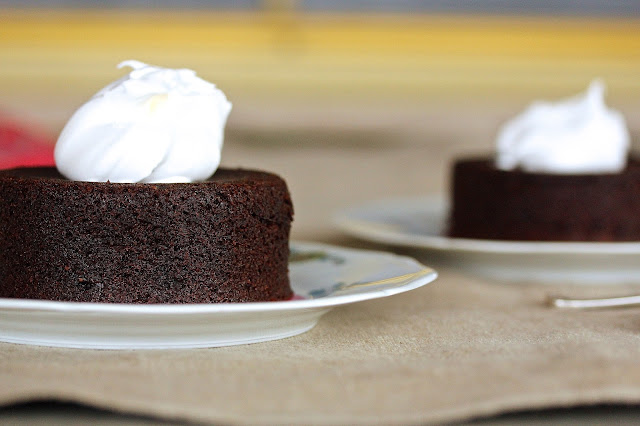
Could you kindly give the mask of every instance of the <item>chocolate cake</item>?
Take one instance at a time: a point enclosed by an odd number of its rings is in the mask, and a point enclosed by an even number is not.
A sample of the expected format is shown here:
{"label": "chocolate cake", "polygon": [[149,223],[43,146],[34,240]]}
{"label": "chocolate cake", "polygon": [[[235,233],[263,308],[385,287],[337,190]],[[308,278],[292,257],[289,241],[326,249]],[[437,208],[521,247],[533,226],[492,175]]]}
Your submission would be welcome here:
{"label": "chocolate cake", "polygon": [[640,241],[640,159],[631,157],[622,173],[602,174],[567,175],[498,170],[492,158],[460,159],[454,165],[452,173],[452,192],[448,234],[453,237],[500,240],[547,241]]}
{"label": "chocolate cake", "polygon": [[0,297],[112,303],[206,303],[286,300],[292,297],[288,276],[288,240],[293,209],[286,183],[276,175],[259,171],[220,169],[207,181],[196,183],[168,183],[150,184],[68,181],[53,168],[24,168],[0,171]]}

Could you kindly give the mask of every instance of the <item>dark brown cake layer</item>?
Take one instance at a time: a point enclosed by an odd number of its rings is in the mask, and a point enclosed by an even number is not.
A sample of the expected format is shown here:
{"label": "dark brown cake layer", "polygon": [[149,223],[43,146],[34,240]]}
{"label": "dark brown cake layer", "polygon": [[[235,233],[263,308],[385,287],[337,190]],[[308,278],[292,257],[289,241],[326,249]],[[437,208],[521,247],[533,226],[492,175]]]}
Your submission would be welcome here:
{"label": "dark brown cake layer", "polygon": [[491,159],[460,159],[454,165],[452,173],[452,193],[448,235],[453,237],[487,239],[537,241],[640,241],[640,160],[631,157],[625,170],[616,174],[564,175],[498,170]]}
{"label": "dark brown cake layer", "polygon": [[0,297],[96,302],[131,303],[201,303],[285,300],[292,296],[288,278],[289,233],[293,210],[286,183],[276,175],[259,171],[219,169],[207,182],[183,184],[133,184],[77,182],[63,179],[54,168],[31,168],[0,171]]}

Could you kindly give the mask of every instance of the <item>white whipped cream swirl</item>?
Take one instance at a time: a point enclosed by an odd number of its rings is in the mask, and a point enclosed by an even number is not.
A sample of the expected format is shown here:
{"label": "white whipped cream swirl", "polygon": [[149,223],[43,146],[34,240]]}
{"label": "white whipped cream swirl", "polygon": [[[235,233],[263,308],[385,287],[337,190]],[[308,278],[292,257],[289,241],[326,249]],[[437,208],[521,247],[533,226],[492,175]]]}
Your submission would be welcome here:
{"label": "white whipped cream swirl", "polygon": [[499,169],[506,170],[520,169],[527,172],[534,172],[560,174],[580,174],[617,173],[625,168],[629,147],[629,135],[624,118],[619,112],[607,108],[604,101],[604,85],[597,79],[589,87],[586,93],[558,102],[535,102],[519,116],[504,125],[499,132],[496,143],[497,147],[496,165]]}
{"label": "white whipped cream swirl", "polygon": [[194,71],[187,69],[169,69],[152,66],[133,60],[121,62],[118,67],[128,66],[133,69],[129,74],[105,87],[78,109],[66,125],[59,137],[55,149],[55,159],[58,170],[68,179],[83,181],[140,182],[149,183],[202,181],[211,176],[219,166],[226,121],[231,109],[231,104],[216,86],[198,77]]}

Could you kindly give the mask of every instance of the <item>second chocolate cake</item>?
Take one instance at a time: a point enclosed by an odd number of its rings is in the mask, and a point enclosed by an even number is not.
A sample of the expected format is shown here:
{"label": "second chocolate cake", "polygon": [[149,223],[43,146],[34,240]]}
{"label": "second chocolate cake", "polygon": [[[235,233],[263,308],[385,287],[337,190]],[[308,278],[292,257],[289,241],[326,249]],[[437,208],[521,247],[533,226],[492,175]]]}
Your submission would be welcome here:
{"label": "second chocolate cake", "polygon": [[498,169],[491,158],[469,158],[456,161],[452,173],[452,192],[448,234],[453,237],[500,240],[547,241],[640,241],[640,159],[630,158],[625,169],[618,173],[570,175],[525,172],[517,170],[507,171]]}

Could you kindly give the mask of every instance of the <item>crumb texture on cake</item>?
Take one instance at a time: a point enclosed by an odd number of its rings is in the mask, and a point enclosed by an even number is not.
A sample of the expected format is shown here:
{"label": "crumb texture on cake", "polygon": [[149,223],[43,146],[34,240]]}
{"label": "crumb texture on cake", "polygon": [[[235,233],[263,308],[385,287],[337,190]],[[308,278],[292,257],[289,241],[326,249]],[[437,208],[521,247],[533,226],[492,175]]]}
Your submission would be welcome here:
{"label": "crumb texture on cake", "polygon": [[535,241],[640,241],[640,160],[631,157],[624,172],[612,174],[565,175],[498,170],[490,158],[469,158],[456,161],[452,170],[451,206],[448,227],[448,235],[460,238]]}
{"label": "crumb texture on cake", "polygon": [[219,169],[209,181],[189,184],[129,184],[77,182],[64,180],[53,167],[0,171],[0,297],[118,303],[201,303],[285,300],[292,296],[288,276],[289,233],[293,212],[292,202],[285,181],[271,173],[238,169]]}

